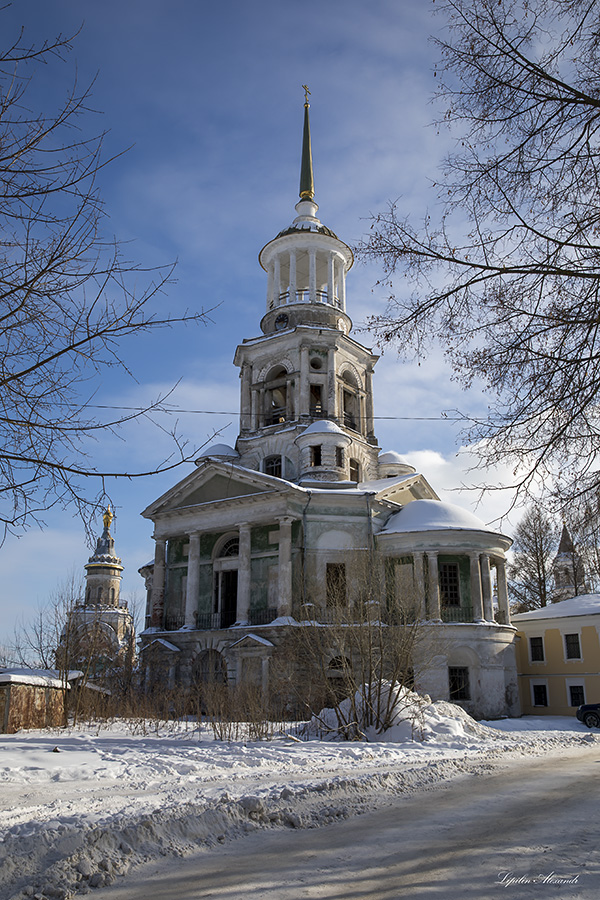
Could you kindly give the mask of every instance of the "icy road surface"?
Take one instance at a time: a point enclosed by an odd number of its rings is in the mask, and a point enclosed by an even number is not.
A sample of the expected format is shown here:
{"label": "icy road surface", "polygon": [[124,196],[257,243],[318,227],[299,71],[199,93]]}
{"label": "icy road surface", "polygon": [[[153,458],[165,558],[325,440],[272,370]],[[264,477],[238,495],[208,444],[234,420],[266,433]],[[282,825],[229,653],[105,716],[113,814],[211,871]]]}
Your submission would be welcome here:
{"label": "icy road surface", "polygon": [[534,760],[494,763],[493,773],[474,779],[466,775],[413,796],[396,798],[387,806],[318,831],[282,831],[258,833],[219,851],[213,850],[184,861],[148,866],[131,885],[99,890],[94,900],[248,900],[347,900],[351,898],[370,900],[435,900],[474,900],[548,898],[595,900],[600,896],[600,822],[596,811],[600,772],[600,746]]}

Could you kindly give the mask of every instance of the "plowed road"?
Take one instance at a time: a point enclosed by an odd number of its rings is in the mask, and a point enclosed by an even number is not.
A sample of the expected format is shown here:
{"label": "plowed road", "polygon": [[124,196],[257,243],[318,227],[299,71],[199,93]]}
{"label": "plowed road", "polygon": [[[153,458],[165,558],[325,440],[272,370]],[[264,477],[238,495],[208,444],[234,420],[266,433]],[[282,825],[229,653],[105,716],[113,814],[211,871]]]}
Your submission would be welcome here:
{"label": "plowed road", "polygon": [[600,748],[591,748],[526,760],[495,763],[492,775],[461,777],[436,788],[399,799],[392,805],[319,830],[265,830],[192,858],[153,865],[130,874],[125,883],[93,892],[94,900],[274,900],[398,900],[402,898],[443,898],[447,900],[486,900],[490,898],[556,900],[597,900],[600,896]]}

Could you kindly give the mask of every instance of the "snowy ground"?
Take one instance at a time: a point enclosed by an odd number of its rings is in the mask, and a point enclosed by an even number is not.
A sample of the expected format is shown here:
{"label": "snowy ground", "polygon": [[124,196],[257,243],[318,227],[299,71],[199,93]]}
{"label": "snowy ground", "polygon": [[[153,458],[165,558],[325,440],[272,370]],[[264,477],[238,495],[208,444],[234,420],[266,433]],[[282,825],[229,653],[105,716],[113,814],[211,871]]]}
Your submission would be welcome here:
{"label": "snowy ground", "polygon": [[263,828],[316,827],[374,808],[401,793],[410,793],[463,773],[485,774],[492,759],[538,756],[562,749],[600,745],[600,733],[591,732],[573,718],[535,717],[480,724],[464,716],[453,717],[448,704],[435,705],[426,719],[425,741],[339,743],[314,740],[300,742],[284,734],[268,742],[215,742],[209,731],[198,732],[189,725],[142,733],[138,723],[52,732],[33,731],[0,736],[0,899],[33,897],[59,900],[122,880],[134,866],[164,856],[182,856]]}

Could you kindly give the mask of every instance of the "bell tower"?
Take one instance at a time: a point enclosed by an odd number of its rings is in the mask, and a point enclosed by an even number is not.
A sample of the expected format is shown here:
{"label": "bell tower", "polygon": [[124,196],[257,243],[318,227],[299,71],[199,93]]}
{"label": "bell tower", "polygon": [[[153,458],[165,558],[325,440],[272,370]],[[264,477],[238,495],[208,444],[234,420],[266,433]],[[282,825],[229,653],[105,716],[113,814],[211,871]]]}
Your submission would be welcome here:
{"label": "bell tower", "polygon": [[[351,337],[352,322],[346,311],[346,276],[354,262],[351,249],[320,221],[315,197],[309,112],[308,89],[304,85],[305,97],[299,200],[294,208],[297,214],[290,226],[283,230],[261,250],[258,261],[267,274],[266,310],[260,323],[263,336],[245,340],[236,350],[234,361],[241,369],[241,402],[240,431],[236,445],[241,464],[294,482],[341,485],[377,478],[378,445],[374,434],[372,380],[373,368],[378,358]],[[303,436],[310,429],[310,441]]]}

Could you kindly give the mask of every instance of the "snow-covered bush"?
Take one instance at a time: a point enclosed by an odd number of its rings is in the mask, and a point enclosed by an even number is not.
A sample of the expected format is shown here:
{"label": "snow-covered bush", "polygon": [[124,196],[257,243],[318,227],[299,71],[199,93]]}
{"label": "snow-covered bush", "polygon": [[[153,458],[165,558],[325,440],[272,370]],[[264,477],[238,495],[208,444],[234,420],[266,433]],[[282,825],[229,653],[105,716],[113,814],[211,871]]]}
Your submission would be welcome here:
{"label": "snow-covered bush", "polygon": [[319,713],[312,716],[307,728],[311,735],[322,737],[340,738],[348,740],[379,739],[381,735],[393,728],[398,733],[394,740],[423,740],[424,709],[431,704],[430,696],[426,695],[422,696],[399,684],[384,680],[372,683],[364,684],[352,695],[336,704],[335,707],[322,709]]}

